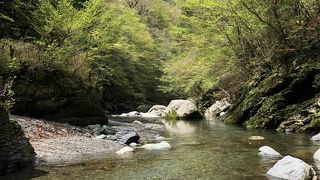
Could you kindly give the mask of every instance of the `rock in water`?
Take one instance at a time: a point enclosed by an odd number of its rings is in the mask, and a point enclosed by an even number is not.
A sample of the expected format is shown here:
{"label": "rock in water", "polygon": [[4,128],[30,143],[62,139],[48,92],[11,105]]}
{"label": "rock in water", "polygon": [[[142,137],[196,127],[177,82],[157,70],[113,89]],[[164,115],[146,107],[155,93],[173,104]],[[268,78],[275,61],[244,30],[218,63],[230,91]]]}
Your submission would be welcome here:
{"label": "rock in water", "polygon": [[273,179],[295,180],[303,180],[307,177],[309,176],[310,166],[303,161],[299,159],[289,156],[285,156],[285,157],[278,161],[266,174],[268,178]]}
{"label": "rock in water", "polygon": [[143,148],[147,150],[166,150],[171,149],[171,145],[167,142],[165,141],[161,141],[163,142],[152,144],[146,144],[140,147]]}
{"label": "rock in water", "polygon": [[133,148],[129,147],[125,147],[116,152],[118,155],[123,155],[129,153],[131,153],[135,150]]}
{"label": "rock in water", "polygon": [[160,116],[162,115],[166,108],[166,106],[162,105],[155,105],[150,109],[149,109],[148,113],[153,115]]}
{"label": "rock in water", "polygon": [[265,138],[261,136],[253,136],[249,137],[249,140],[254,140],[258,141],[265,140]]}
{"label": "rock in water", "polygon": [[215,118],[215,117],[219,117],[224,115],[227,110],[228,110],[231,105],[231,104],[226,101],[227,100],[223,100],[221,101],[217,101],[210,107],[205,111],[205,117],[210,120],[216,119]]}
{"label": "rock in water", "polygon": [[0,105],[0,174],[16,171],[23,168],[32,166],[33,165],[35,153],[33,148],[26,137],[25,137],[21,128],[19,124],[9,121],[8,115]]}
{"label": "rock in water", "polygon": [[138,143],[140,138],[140,137],[136,132],[120,131],[121,132],[117,132],[115,136],[117,137],[118,141],[122,142],[121,143],[129,145],[129,144],[134,143]]}
{"label": "rock in water", "polygon": [[171,114],[173,114],[179,119],[194,119],[201,118],[202,116],[195,104],[195,103],[190,100],[172,100],[163,113],[162,116],[167,116]]}
{"label": "rock in water", "polygon": [[281,154],[276,151],[272,148],[268,146],[262,146],[264,147],[260,147],[259,150],[260,151],[259,154],[260,156],[265,157],[281,157]]}

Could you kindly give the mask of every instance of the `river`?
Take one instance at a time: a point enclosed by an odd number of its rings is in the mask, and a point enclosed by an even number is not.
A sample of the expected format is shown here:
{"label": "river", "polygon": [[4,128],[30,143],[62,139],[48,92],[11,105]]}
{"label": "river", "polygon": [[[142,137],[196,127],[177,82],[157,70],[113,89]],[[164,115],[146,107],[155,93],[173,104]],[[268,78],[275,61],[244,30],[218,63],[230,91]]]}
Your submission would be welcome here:
{"label": "river", "polygon": [[[195,179],[212,179],[221,180],[226,179],[231,180],[266,179],[265,174],[273,165],[277,161],[273,160],[263,159],[257,155],[259,147],[266,145],[273,148],[283,155],[291,155],[301,159],[310,164],[314,165],[314,161],[312,157],[318,146],[309,141],[310,136],[301,134],[284,134],[271,131],[247,131],[239,127],[229,126],[217,121],[176,121],[178,122],[165,123],[166,131],[166,140],[171,144],[173,148],[167,151],[149,151],[138,149],[130,158],[121,158],[115,155],[98,161],[94,161],[71,166],[61,167],[39,167],[30,174],[19,174],[19,179],[30,177],[37,179],[88,179],[92,180],[99,179],[115,179],[119,180],[126,179]],[[249,141],[248,138],[253,135],[257,135],[265,137],[265,141]]]}

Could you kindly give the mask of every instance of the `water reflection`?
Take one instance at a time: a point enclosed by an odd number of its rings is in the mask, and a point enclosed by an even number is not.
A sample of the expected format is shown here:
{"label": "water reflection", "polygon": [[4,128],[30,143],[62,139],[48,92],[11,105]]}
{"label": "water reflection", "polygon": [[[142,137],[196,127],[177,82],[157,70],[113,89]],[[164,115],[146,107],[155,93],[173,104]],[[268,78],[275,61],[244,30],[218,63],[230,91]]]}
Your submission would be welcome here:
{"label": "water reflection", "polygon": [[184,136],[188,135],[189,136],[193,135],[196,131],[196,126],[190,122],[186,121],[167,121],[163,120],[164,125],[166,130],[168,134],[172,136],[173,135]]}

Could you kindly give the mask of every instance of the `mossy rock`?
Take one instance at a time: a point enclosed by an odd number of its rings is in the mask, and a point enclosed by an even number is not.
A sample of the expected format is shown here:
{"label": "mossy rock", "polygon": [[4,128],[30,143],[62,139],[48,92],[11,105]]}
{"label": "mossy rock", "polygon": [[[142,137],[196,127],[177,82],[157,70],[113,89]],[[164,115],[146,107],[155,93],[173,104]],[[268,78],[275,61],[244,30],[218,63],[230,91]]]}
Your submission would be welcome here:
{"label": "mossy rock", "polygon": [[226,116],[225,121],[227,123],[240,124],[250,129],[275,129],[286,130],[290,129],[294,132],[314,132],[319,130],[320,122],[314,118],[304,124],[299,124],[300,120],[292,124],[290,118],[300,114],[305,117],[309,117],[307,109],[315,102],[315,98],[319,96],[320,92],[319,82],[320,78],[320,70],[319,65],[311,65],[298,67],[286,73],[278,69],[261,79],[257,86],[253,87],[248,87],[246,91],[242,95],[242,97],[233,104]]}

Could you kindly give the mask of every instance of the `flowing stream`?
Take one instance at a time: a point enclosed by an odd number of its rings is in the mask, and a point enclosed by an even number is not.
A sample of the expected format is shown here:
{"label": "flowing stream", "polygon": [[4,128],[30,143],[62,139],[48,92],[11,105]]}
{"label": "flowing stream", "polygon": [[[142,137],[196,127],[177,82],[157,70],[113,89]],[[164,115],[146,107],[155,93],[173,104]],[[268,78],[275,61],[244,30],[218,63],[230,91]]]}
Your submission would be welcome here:
{"label": "flowing stream", "polygon": [[[178,121],[173,123],[165,123],[166,131],[166,140],[171,144],[173,148],[167,151],[149,151],[138,149],[130,158],[121,158],[115,155],[101,160],[71,166],[61,167],[41,167],[32,172],[32,177],[36,179],[88,179],[92,180],[99,179],[138,179],[212,179],[221,180],[226,179],[231,180],[246,179],[266,179],[265,174],[273,165],[276,161],[272,160],[263,159],[257,155],[259,147],[267,145],[273,148],[283,155],[291,155],[301,159],[309,164],[314,165],[313,155],[319,146],[309,141],[310,136],[301,134],[283,134],[272,131],[247,131],[241,128],[232,126],[228,126],[220,122],[212,121],[194,121],[190,122],[182,121]],[[249,141],[248,138],[254,135],[258,135],[267,138],[263,141]]]}

